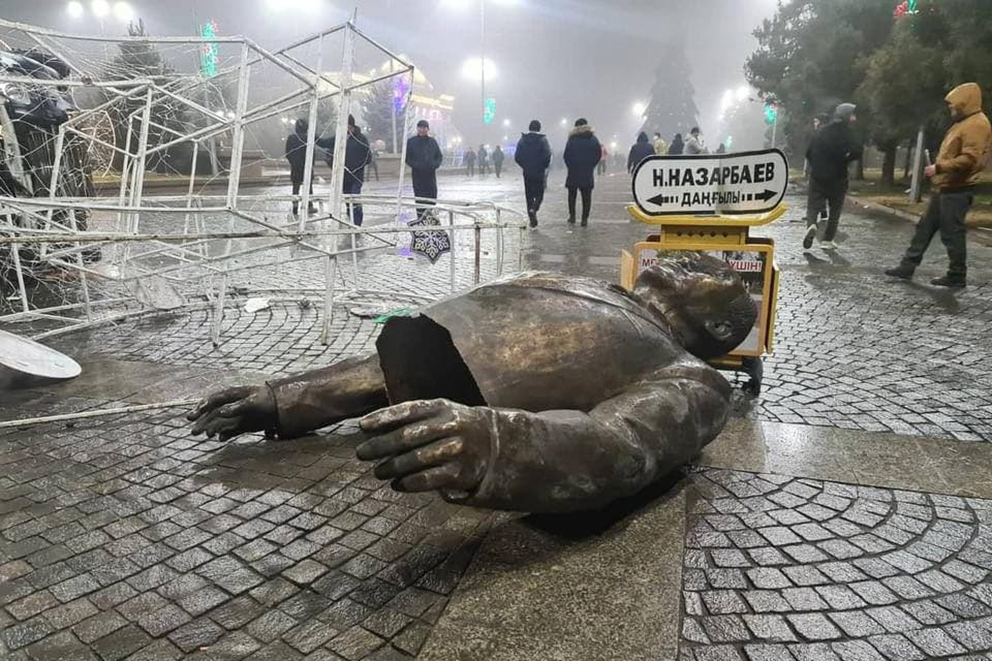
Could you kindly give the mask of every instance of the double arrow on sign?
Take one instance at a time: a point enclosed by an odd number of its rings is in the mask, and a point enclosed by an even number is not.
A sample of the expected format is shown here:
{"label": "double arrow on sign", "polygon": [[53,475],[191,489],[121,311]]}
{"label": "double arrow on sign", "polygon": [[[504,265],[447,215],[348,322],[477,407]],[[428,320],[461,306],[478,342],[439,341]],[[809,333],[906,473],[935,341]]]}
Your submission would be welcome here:
{"label": "double arrow on sign", "polygon": [[[756,200],[767,201],[775,197],[777,193],[772,190],[766,189],[763,193],[749,194],[741,194],[741,201],[752,201]],[[674,203],[678,201],[678,195],[670,195],[660,194],[647,199],[647,202],[660,206],[670,203]]]}

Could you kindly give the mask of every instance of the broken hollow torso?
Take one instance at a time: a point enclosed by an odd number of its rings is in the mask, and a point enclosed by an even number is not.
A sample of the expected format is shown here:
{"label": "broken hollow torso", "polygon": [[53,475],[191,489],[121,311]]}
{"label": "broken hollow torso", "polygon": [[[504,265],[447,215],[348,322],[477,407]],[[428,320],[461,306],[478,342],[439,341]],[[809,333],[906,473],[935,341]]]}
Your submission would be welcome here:
{"label": "broken hollow torso", "polygon": [[662,367],[678,363],[710,370],[676,343],[664,319],[658,317],[617,286],[598,281],[532,272],[505,278],[433,304],[416,316],[391,318],[376,343],[390,404],[419,399],[445,398],[465,405],[520,409],[533,412],[565,409],[587,411]]}

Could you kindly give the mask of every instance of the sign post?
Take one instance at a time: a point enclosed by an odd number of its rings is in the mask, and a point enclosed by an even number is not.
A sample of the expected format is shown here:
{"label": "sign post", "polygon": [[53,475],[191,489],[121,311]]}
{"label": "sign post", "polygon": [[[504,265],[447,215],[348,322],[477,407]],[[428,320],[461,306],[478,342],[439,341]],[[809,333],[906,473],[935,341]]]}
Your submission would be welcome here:
{"label": "sign post", "polygon": [[656,232],[634,246],[632,252],[624,251],[621,258],[621,285],[630,290],[640,272],[650,267],[667,253],[683,251],[703,252],[724,260],[736,270],[759,310],[755,326],[741,344],[726,356],[710,362],[717,368],[745,372],[750,376],[749,391],[754,394],[760,392],[762,373],[762,356],[772,351],[779,276],[774,259],[774,241],[768,238],[750,236],[750,228],[770,223],[782,216],[788,208],[783,203],[788,183],[788,163],[782,151],[772,149],[763,151],[694,156],[656,156],[645,159],[635,170],[632,183],[634,202],[627,211],[634,220],[657,227]]}

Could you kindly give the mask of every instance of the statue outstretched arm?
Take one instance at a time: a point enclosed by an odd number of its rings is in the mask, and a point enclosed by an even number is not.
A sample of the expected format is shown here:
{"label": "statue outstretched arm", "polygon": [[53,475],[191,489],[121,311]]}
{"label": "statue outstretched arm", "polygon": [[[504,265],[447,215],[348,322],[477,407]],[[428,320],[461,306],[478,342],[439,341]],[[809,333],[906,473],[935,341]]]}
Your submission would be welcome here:
{"label": "statue outstretched arm", "polygon": [[243,433],[263,431],[269,436],[292,438],[348,418],[357,417],[389,404],[384,381],[376,354],[346,359],[328,367],[256,385],[237,386],[216,391],[203,399],[187,418],[194,423],[192,433],[218,437],[223,441]]}
{"label": "statue outstretched arm", "polygon": [[722,430],[728,416],[730,387],[720,374],[705,365],[693,364],[663,368],[586,413],[579,411],[548,411],[539,413],[482,407],[466,407],[442,400],[411,402],[376,412],[363,419],[362,427],[378,435],[358,448],[359,459],[386,459],[375,468],[377,477],[393,480],[394,489],[413,491],[439,490],[448,501],[495,509],[555,513],[601,508],[613,500],[634,494],[691,459]]}
{"label": "statue outstretched arm", "polygon": [[350,418],[357,417],[389,404],[383,376],[376,353],[344,360],[328,367],[266,382],[275,399],[276,419],[275,431],[282,438],[294,438],[320,428]]}

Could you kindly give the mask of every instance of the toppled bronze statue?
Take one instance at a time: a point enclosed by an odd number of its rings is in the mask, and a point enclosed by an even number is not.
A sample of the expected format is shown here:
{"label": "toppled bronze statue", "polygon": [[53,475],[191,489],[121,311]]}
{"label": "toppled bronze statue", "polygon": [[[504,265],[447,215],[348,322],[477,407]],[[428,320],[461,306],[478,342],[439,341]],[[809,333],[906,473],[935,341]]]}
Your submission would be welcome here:
{"label": "toppled bronze statue", "polygon": [[371,437],[356,449],[359,459],[378,462],[373,473],[400,491],[439,491],[447,501],[488,508],[549,513],[599,508],[616,499],[633,494],[687,462],[722,430],[728,416],[731,388],[725,379],[702,360],[722,355],[739,345],[753,324],[758,312],[735,272],[723,261],[696,253],[682,253],[640,273],[632,293],[609,283],[533,271],[495,281],[429,306],[417,316],[390,318],[377,341],[377,354],[349,359],[321,369],[259,385],[229,388],[206,397],[189,416],[195,433],[226,439],[253,430],[287,439],[361,414],[360,427]]}

